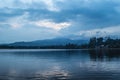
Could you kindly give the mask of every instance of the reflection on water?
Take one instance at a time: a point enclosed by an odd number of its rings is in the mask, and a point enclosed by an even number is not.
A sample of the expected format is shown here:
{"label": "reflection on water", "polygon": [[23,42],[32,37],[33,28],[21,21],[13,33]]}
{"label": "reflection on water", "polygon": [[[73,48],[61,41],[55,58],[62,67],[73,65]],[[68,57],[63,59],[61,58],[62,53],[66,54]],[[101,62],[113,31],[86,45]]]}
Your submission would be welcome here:
{"label": "reflection on water", "polygon": [[0,50],[0,80],[120,80],[120,50]]}
{"label": "reflection on water", "polygon": [[89,50],[89,52],[91,60],[96,61],[108,61],[119,60],[120,58],[120,50],[118,49],[114,50]]}

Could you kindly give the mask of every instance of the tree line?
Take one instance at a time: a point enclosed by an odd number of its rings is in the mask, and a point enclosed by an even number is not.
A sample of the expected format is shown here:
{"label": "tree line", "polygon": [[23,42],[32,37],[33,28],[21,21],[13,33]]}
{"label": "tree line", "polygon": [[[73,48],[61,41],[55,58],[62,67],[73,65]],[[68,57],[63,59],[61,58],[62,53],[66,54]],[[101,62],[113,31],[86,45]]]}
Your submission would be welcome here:
{"label": "tree line", "polygon": [[80,45],[76,44],[71,44],[71,43],[63,45],[58,45],[44,46],[16,46],[4,45],[0,45],[0,49],[83,49],[98,48],[120,48],[120,39],[113,39],[109,37],[108,38],[98,37],[100,38],[93,37],[91,38],[90,38],[89,42],[85,44]]}
{"label": "tree line", "polygon": [[94,37],[89,40],[88,48],[120,48],[120,39],[113,39],[109,37],[107,38],[99,37],[101,38],[99,38]]}

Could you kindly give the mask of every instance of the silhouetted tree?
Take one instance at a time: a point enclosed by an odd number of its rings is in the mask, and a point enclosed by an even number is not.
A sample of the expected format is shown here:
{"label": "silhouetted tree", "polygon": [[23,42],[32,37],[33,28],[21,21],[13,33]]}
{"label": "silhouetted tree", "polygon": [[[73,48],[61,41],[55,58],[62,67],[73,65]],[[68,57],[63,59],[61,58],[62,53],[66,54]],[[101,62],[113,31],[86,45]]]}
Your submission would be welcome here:
{"label": "silhouetted tree", "polygon": [[95,48],[96,46],[96,37],[92,37],[94,38],[90,38],[89,44],[89,48]]}
{"label": "silhouetted tree", "polygon": [[98,46],[103,45],[103,37],[99,37],[101,38],[97,38],[96,46],[97,45]]}

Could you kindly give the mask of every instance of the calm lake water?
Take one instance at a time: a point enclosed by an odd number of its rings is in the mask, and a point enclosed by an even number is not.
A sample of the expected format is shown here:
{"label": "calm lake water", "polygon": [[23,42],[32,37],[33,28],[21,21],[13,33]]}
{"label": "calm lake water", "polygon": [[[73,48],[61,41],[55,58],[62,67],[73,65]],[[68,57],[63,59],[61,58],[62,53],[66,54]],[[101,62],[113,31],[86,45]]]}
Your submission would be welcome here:
{"label": "calm lake water", "polygon": [[51,50],[47,49],[49,50],[0,50],[0,80],[120,80],[120,50],[96,50],[98,51],[92,50]]}

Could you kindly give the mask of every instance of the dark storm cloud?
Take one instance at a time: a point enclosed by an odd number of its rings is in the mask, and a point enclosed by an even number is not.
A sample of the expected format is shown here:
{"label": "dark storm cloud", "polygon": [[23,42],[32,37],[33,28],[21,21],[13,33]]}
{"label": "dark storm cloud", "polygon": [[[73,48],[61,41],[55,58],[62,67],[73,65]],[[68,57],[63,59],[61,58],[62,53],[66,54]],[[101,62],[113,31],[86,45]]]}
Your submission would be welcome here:
{"label": "dark storm cloud", "polygon": [[[57,7],[61,10],[57,12],[55,11],[49,11],[48,9],[42,8],[41,9],[41,5],[37,6],[37,8],[27,7],[27,9],[10,9],[6,9],[13,11],[11,13],[1,12],[0,15],[2,18],[0,19],[7,19],[7,17],[10,18],[10,17],[22,15],[24,12],[28,12],[30,14],[29,19],[32,20],[47,19],[51,19],[55,21],[56,22],[61,22],[70,21],[75,22],[74,27],[77,26],[76,28],[79,28],[79,24],[83,26],[83,29],[97,28],[106,27],[117,25],[119,25],[120,21],[119,19],[120,19],[119,5],[119,1],[107,0],[90,0],[92,1],[84,0],[73,0],[69,1],[67,0],[63,0],[63,2],[58,3],[60,2],[52,1],[57,4]],[[35,4],[33,0],[32,6]],[[81,27],[80,25],[80,29],[82,29]],[[39,2],[38,4],[40,4]],[[18,4],[18,1],[17,2]]]}
{"label": "dark storm cloud", "polygon": [[[108,31],[104,29],[112,29],[111,32],[115,34],[118,34],[114,28],[119,28],[120,22],[120,1],[118,0],[45,0],[8,0],[0,0],[0,26],[2,31],[3,26],[14,27],[14,28],[19,27],[21,27],[21,32],[22,30],[22,28],[34,28],[33,31],[34,32],[35,32],[34,29],[36,29],[36,26],[40,25],[40,27],[42,23],[42,28],[40,28],[41,32],[44,27],[47,33],[47,29],[49,32],[52,25],[53,25],[53,27],[52,29],[56,30],[57,34],[60,34],[64,36],[73,36],[78,33],[84,34],[90,31],[94,31],[93,32],[100,30]],[[7,31],[4,29],[5,30],[1,32],[6,32],[6,33],[3,34],[7,34]],[[51,26],[45,26],[49,24]],[[48,35],[46,36],[50,36],[48,32]],[[45,36],[40,35],[43,37]],[[57,28],[54,27],[58,26],[57,27]],[[40,32],[39,30],[38,34]],[[24,31],[23,34],[25,34]],[[55,37],[57,36],[56,34]],[[65,28],[64,26],[65,24]]]}

